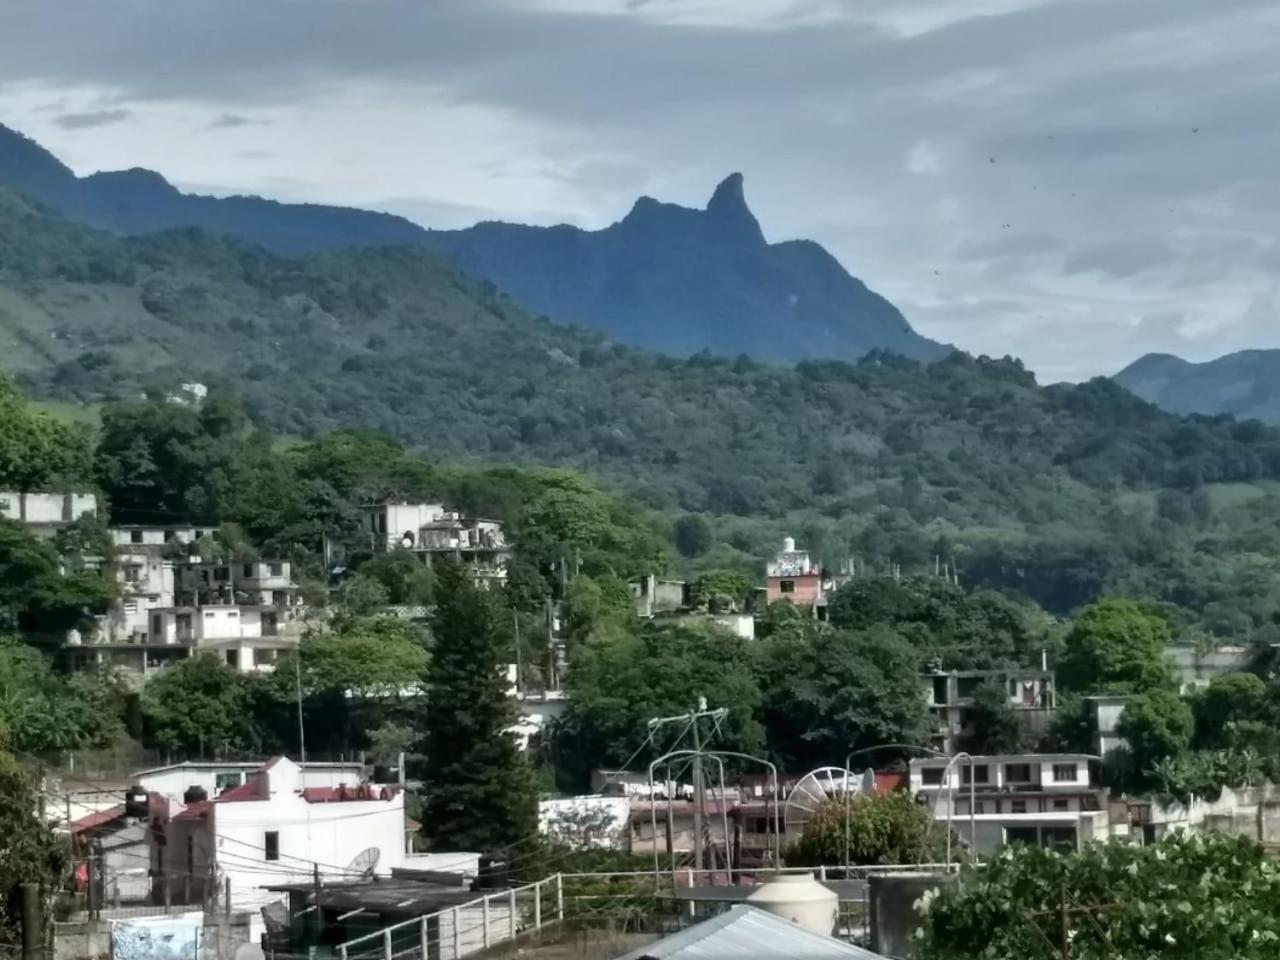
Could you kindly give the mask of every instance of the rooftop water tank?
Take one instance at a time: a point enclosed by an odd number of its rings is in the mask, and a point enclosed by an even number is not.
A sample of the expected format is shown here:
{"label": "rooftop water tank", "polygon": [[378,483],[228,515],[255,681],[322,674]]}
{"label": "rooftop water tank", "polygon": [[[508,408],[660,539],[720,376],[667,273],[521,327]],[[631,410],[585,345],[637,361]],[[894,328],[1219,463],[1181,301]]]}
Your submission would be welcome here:
{"label": "rooftop water tank", "polygon": [[207,791],[203,786],[197,785],[191,785],[184,791],[183,798],[183,804],[188,806],[193,803],[205,801],[208,797]]}
{"label": "rooftop water tank", "polygon": [[811,873],[810,874],[780,875],[761,886],[747,897],[747,903],[797,924],[806,930],[826,936],[832,935],[836,924],[838,908],[838,897],[836,893],[816,881]]}
{"label": "rooftop water tank", "polygon": [[796,551],[795,539],[792,537],[785,537],[783,543],[783,552],[790,553]]}
{"label": "rooftop water tank", "polygon": [[127,817],[136,819],[148,816],[148,793],[141,785],[134,785],[127,790],[125,796],[125,813]]}

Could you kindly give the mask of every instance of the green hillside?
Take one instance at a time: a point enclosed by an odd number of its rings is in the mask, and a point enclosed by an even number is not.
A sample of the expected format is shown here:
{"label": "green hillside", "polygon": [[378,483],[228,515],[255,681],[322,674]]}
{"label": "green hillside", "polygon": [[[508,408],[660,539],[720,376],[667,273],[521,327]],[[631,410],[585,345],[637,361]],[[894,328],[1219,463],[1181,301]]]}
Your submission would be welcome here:
{"label": "green hillside", "polygon": [[[683,361],[612,345],[597,335],[533,319],[488,285],[470,281],[430,252],[389,248],[290,260],[193,230],[123,239],[72,225],[12,194],[0,193],[0,363],[43,401],[95,403],[177,392],[184,381],[233,388],[256,420],[277,433],[304,438],[340,426],[383,430],[436,459],[551,463],[583,469],[668,515],[706,514],[714,535],[685,540],[684,571],[726,565],[755,566],[788,533],[832,561],[855,556],[870,569],[901,565],[904,573],[933,569],[936,557],[955,560],[963,582],[1002,587],[1062,613],[1112,588],[1155,597],[1193,611],[1218,632],[1242,632],[1269,620],[1278,570],[1280,498],[1266,483],[1280,478],[1280,432],[1253,422],[1180,418],[1161,412],[1105,379],[1073,387],[1040,388],[1018,362],[955,355],[930,367],[874,353],[859,363],[805,363],[793,369],[699,355]],[[1217,484],[1236,484],[1229,498],[1208,493]]]}

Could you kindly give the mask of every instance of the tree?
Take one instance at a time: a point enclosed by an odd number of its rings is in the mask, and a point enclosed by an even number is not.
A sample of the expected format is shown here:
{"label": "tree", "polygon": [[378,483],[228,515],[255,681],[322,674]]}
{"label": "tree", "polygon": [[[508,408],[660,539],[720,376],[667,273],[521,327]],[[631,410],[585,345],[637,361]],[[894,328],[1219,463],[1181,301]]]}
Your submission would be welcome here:
{"label": "tree", "polygon": [[770,737],[770,748],[788,768],[798,769],[840,762],[849,751],[889,743],[922,743],[928,732],[927,709],[919,687],[920,658],[902,636],[883,626],[856,632],[817,626],[802,634],[784,633],[761,644],[755,663],[764,702],[763,715]]}
{"label": "tree", "polygon": [[369,617],[384,611],[390,602],[389,592],[379,579],[358,572],[346,580],[339,593],[339,599],[344,610],[350,617]]}
{"label": "tree", "polygon": [[1109,598],[1087,607],[1073,622],[1064,640],[1064,650],[1057,669],[1058,680],[1064,690],[1086,694],[1117,693],[1136,693],[1154,689],[1170,689],[1176,686],[1173,666],[1166,653],[1171,634],[1167,620],[1148,611],[1132,600]]}
{"label": "tree", "polygon": [[674,532],[675,544],[681,555],[688,558],[701,556],[709,551],[714,542],[714,534],[708,521],[701,514],[686,514],[676,522]]}
{"label": "tree", "polygon": [[820,805],[806,824],[802,836],[785,854],[788,865],[815,866],[844,863],[847,854],[851,864],[868,865],[934,862],[940,859],[945,845],[945,827],[935,827],[930,809],[920,804],[906,790],[887,793],[859,794],[848,800],[835,796]]}
{"label": "tree", "polygon": [[727,707],[730,713],[714,738],[704,729],[704,740],[710,750],[718,747],[752,753],[764,745],[763,731],[756,717],[761,694],[751,667],[750,643],[715,626],[679,624],[649,625],[637,630],[617,628],[597,632],[577,648],[567,680],[570,696],[556,740],[560,768],[579,786],[584,786],[592,767],[617,765],[638,757],[652,759],[678,737],[678,730],[650,747],[647,723],[651,718],[686,713],[704,696],[710,708]]}
{"label": "tree", "polygon": [[[923,960],[984,960],[995,957],[1043,957],[1060,936],[1060,910],[1066,905],[1072,958],[1160,958],[1164,960],[1271,960],[1280,942],[1280,869],[1254,841],[1222,833],[1175,834],[1152,846],[1100,842],[1071,853],[1019,845],[1002,849],[971,870],[966,882],[943,885],[918,908],[921,917],[919,946]],[[1123,905],[1117,909],[1096,909],[1105,904]]]}
{"label": "tree", "polygon": [[200,653],[171,667],[148,683],[143,692],[142,707],[149,740],[169,753],[196,756],[236,752],[252,752],[261,738],[254,720],[247,681],[216,654]]}
{"label": "tree", "polygon": [[1133,774],[1136,782],[1140,784],[1151,783],[1157,762],[1180,755],[1189,748],[1194,730],[1194,718],[1190,706],[1178,695],[1167,690],[1156,689],[1134,696],[1126,705],[1117,725],[1117,733],[1126,740],[1132,760]]}
{"label": "tree", "polygon": [[359,576],[370,578],[381,584],[385,591],[389,603],[399,605],[429,605],[432,599],[433,578],[431,570],[422,560],[410,551],[398,549],[376,554],[357,567]]}
{"label": "tree", "polygon": [[741,609],[751,589],[752,583],[743,573],[733,570],[714,570],[700,576],[692,584],[692,601],[696,606],[705,607],[715,612]]}
{"label": "tree", "polygon": [[1208,686],[1193,699],[1197,746],[1203,749],[1224,748],[1239,744],[1239,734],[1255,729],[1252,725],[1265,722],[1268,712],[1266,684],[1257,676],[1251,673],[1230,673],[1214,677]]}
{"label": "tree", "polygon": [[1015,754],[1021,752],[1026,746],[1027,737],[1016,710],[1010,705],[1008,694],[1003,683],[997,680],[991,680],[980,684],[974,692],[972,705],[965,711],[968,732],[963,739],[963,750],[975,755]]}
{"label": "tree", "polygon": [[41,885],[47,908],[50,895],[65,875],[67,865],[66,840],[55,835],[50,824],[37,816],[37,803],[30,780],[9,751],[4,729],[0,727],[0,839],[0,909],[0,950],[17,951],[21,943],[21,883],[35,883]]}
{"label": "tree", "polygon": [[5,731],[8,745],[13,749],[29,753],[57,753],[89,747],[104,747],[114,742],[123,732],[121,721],[124,697],[119,687],[107,678],[84,673],[69,681],[54,673],[41,653],[15,639],[0,637],[0,730]]}
{"label": "tree", "polygon": [[537,808],[531,769],[510,731],[517,721],[517,709],[509,694],[506,673],[508,643],[504,632],[505,618],[496,594],[476,587],[462,568],[448,562],[437,565],[437,606],[432,627],[434,641],[424,722],[426,765],[423,779],[426,792],[423,833],[430,839],[456,849],[493,850],[529,841],[537,835]]}
{"label": "tree", "polygon": [[87,483],[90,471],[90,448],[85,430],[30,409],[6,377],[0,376],[0,489],[26,492]]}
{"label": "tree", "polygon": [[606,624],[627,625],[635,616],[634,601],[627,583],[616,576],[589,577],[577,576],[569,583],[566,593],[566,619],[570,636],[577,640],[584,638],[594,630]]}
{"label": "tree", "polygon": [[20,629],[31,633],[62,634],[72,628],[86,626],[94,615],[105,613],[118,591],[115,581],[96,570],[82,569],[63,573],[61,560],[51,544],[36,538],[21,524],[0,518],[0,630]]}

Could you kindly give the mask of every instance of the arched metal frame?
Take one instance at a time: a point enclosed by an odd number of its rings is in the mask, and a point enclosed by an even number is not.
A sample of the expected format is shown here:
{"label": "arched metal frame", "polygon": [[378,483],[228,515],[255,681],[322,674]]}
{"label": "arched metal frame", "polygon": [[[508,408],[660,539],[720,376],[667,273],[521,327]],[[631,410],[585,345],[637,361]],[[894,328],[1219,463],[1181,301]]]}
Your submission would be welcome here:
{"label": "arched metal frame", "polygon": [[[683,749],[670,751],[651,762],[649,766],[649,778],[652,839],[654,851],[654,878],[656,887],[660,870],[657,846],[656,807],[652,798],[655,770],[658,765],[679,757],[692,757],[715,759],[719,764],[721,786],[722,814],[725,834],[726,860],[730,877],[733,870],[727,815],[727,804],[723,803],[725,794],[724,785],[724,758],[733,758],[761,764],[770,770],[773,793],[774,843],[774,868],[781,867],[781,851],[779,778],[776,765],[762,758],[735,751],[708,751]],[[675,872],[673,843],[668,851],[671,860],[673,876]],[[671,796],[668,790],[668,822],[671,823]],[[696,842],[701,842],[701,838],[696,838]]]}
{"label": "arched metal frame", "polygon": [[[844,767],[846,771],[850,770],[852,759],[857,756],[875,751],[892,749],[917,751],[936,757],[948,757],[946,753],[929,748],[914,744],[888,743],[854,750],[846,755]],[[846,879],[848,878],[851,868],[850,832],[851,828],[851,796],[846,783],[845,798],[845,854],[844,863]],[[928,835],[926,831],[926,841]],[[930,829],[932,824],[931,818]]]}

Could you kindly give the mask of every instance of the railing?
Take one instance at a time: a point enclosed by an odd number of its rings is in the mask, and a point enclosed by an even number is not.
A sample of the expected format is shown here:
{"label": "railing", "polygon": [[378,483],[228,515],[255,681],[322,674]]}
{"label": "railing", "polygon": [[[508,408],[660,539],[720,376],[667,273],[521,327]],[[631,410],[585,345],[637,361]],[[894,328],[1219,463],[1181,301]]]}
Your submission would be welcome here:
{"label": "railing", "polygon": [[[585,872],[557,874],[537,882],[497,892],[346,941],[335,949],[340,960],[456,960],[528,933],[538,932],[565,920],[633,919],[656,910],[658,904],[665,901],[688,922],[698,917],[698,902],[691,899],[675,900],[674,891],[703,884],[727,886],[755,886],[778,874],[811,874],[820,881],[839,880],[851,885],[842,888],[837,932],[850,937],[866,934],[869,921],[869,877],[904,872],[956,872],[959,864],[912,864],[767,868],[756,871],[681,868],[676,871]],[[596,881],[622,881],[607,892],[589,892]],[[715,910],[729,905],[717,903]]]}

